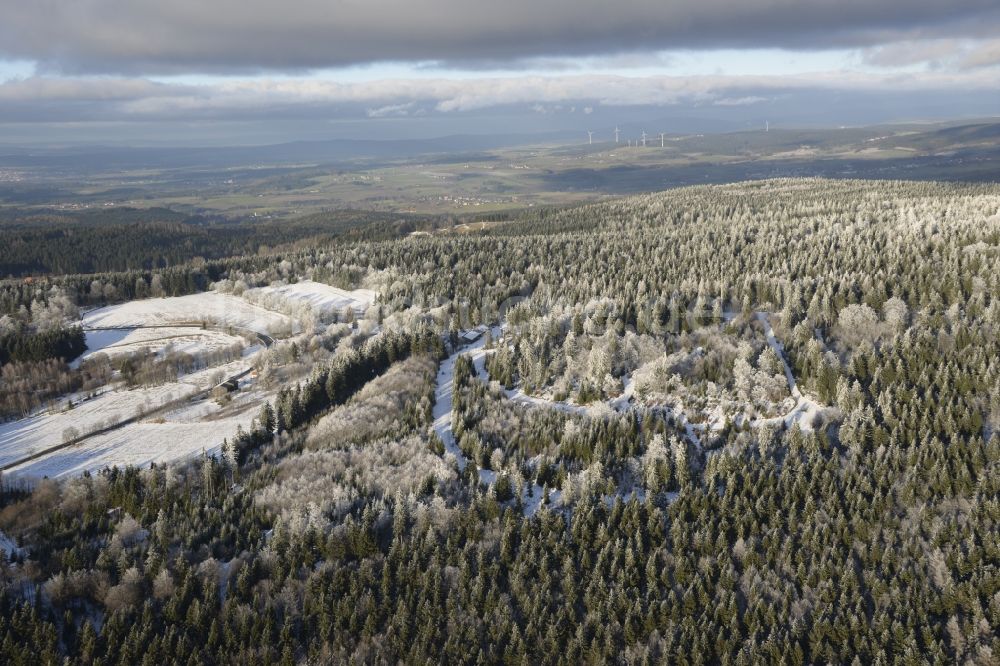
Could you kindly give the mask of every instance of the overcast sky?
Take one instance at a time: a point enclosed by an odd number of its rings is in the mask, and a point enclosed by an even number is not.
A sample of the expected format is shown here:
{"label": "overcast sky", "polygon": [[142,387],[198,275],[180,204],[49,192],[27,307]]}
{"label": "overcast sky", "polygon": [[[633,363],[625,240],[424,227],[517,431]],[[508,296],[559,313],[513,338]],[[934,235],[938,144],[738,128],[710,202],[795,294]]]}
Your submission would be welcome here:
{"label": "overcast sky", "polygon": [[0,143],[51,141],[258,143],[319,137],[391,138],[433,136],[461,132],[532,132],[591,129],[606,133],[616,124],[652,124],[651,131],[731,130],[768,121],[791,126],[829,126],[1000,115],[1000,0],[439,0],[0,0]]}

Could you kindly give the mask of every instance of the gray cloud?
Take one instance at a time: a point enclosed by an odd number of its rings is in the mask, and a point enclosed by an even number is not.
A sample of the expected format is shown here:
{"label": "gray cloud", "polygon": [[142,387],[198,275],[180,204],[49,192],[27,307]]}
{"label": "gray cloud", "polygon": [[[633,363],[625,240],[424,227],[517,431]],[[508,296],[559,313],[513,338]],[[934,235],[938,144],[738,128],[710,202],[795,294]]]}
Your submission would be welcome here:
{"label": "gray cloud", "polygon": [[893,41],[934,37],[989,37],[1000,32],[1000,2],[993,0],[635,0],[621,4],[597,0],[509,0],[502,2],[459,0],[0,0],[0,57],[37,61],[44,70],[68,73],[166,73],[232,71],[292,71],[380,61],[438,62],[515,61],[537,57],[609,54],[681,48],[754,47],[808,48],[872,46]]}

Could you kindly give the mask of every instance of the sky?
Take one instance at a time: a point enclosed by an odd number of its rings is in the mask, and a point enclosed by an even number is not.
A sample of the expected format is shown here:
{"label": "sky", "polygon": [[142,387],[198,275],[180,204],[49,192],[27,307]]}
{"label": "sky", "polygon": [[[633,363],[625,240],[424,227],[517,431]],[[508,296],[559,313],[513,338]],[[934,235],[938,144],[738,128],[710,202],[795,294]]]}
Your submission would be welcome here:
{"label": "sky", "polygon": [[595,131],[600,139],[617,126],[654,132],[730,131],[761,126],[821,127],[1000,116],[1000,0],[482,0],[0,0],[0,143],[258,144],[321,138],[400,139],[463,134],[521,134]]}

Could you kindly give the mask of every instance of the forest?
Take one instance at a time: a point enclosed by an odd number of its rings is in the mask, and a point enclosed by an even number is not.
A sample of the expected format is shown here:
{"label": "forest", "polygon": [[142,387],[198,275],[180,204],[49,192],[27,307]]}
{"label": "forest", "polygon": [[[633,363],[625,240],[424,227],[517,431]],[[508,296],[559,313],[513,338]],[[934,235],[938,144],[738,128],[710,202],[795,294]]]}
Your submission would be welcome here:
{"label": "forest", "polygon": [[219,216],[185,215],[169,209],[114,208],[109,210],[87,210],[74,212],[4,211],[0,219],[0,277],[14,277],[147,270],[176,266],[192,261],[271,252],[274,248],[301,242],[321,244],[342,236],[376,238],[397,236],[419,229],[433,229],[442,222],[433,217],[398,214],[391,215],[361,211],[328,211],[287,219],[274,220],[232,219]]}
{"label": "forest", "polygon": [[247,427],[232,431],[219,451],[180,462],[108,469],[60,480],[0,477],[0,662],[14,664],[393,664],[397,663],[620,664],[995,664],[1000,657],[1000,191],[995,184],[783,179],[685,188],[570,208],[530,211],[476,231],[411,234],[417,227],[315,238],[261,254],[232,245],[198,263],[81,266],[38,280],[3,283],[0,392],[7,406],[18,386],[69,395],[121,376],[121,367],[98,362],[70,370],[79,307],[213,290],[230,295],[301,280],[376,292],[364,329],[351,333],[353,320],[311,323],[267,351],[255,371],[278,387]]}

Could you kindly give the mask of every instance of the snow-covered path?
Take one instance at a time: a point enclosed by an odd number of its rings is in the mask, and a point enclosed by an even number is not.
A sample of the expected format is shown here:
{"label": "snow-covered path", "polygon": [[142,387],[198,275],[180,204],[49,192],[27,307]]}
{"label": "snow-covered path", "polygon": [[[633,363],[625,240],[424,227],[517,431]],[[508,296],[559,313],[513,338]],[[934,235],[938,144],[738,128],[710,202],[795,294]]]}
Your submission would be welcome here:
{"label": "snow-covered path", "polygon": [[454,384],[454,369],[457,358],[463,354],[471,357],[478,375],[485,376],[485,336],[470,345],[459,348],[441,363],[436,382],[435,401],[432,413],[433,419],[433,430],[443,442],[447,452],[455,456],[460,471],[465,469],[467,460],[455,441],[452,429],[452,419]]}
{"label": "snow-covered path", "polygon": [[[435,401],[432,413],[434,419],[432,427],[434,431],[444,444],[446,452],[454,456],[460,472],[465,469],[468,460],[456,443],[452,428],[452,416],[454,393],[454,369],[458,356],[465,355],[471,357],[477,376],[484,381],[490,380],[485,368],[485,362],[488,352],[485,348],[485,338],[481,338],[475,342],[459,348],[441,363],[436,380]],[[527,484],[521,499],[523,512],[526,517],[532,516],[540,509],[544,490],[536,484]],[[496,471],[479,468],[478,473],[480,482],[490,486],[496,481]],[[554,505],[559,503],[560,492],[555,490],[550,492],[550,502]],[[499,339],[502,327],[497,326],[490,330],[494,340]]]}
{"label": "snow-covered path", "polygon": [[[768,424],[784,423],[787,428],[796,423],[804,430],[810,430],[814,416],[824,409],[823,405],[802,393],[799,389],[785,352],[784,346],[775,336],[766,312],[756,312],[755,317],[762,325],[768,345],[775,351],[781,360],[790,392],[797,403],[786,413],[778,417],[754,419],[750,425],[757,427]],[[513,401],[525,405],[550,408],[565,412],[585,415],[594,412],[594,406],[577,404],[565,401],[557,401],[546,397],[526,395],[521,388],[505,390],[506,396]],[[683,407],[672,408],[662,407],[682,426],[690,443],[698,447],[702,445],[699,433],[704,433],[707,428],[705,424],[692,424],[688,419]],[[635,389],[634,382],[631,376],[626,376],[623,394],[604,403],[616,412],[623,412],[632,408]],[[477,366],[480,376],[484,376],[483,370]],[[728,319],[733,318],[730,312]]]}
{"label": "snow-covered path", "polygon": [[796,423],[804,430],[811,430],[814,417],[823,410],[823,406],[816,401],[802,394],[798,387],[791,368],[788,362],[783,344],[777,340],[769,321],[768,314],[764,312],[758,312],[755,317],[762,324],[768,344],[777,354],[781,360],[792,397],[796,399],[796,405],[785,415],[767,419],[758,419],[753,421],[752,425],[757,426],[768,424],[784,423],[787,428]]}
{"label": "snow-covered path", "polygon": [[466,463],[465,457],[457,446],[452,431],[452,417],[454,382],[454,368],[458,353],[457,351],[442,362],[438,372],[434,406],[432,411],[434,431],[444,444],[446,451],[456,457],[459,470],[464,470]]}
{"label": "snow-covered path", "polygon": [[791,395],[797,399],[801,399],[802,395],[797,387],[796,381],[786,357],[784,347],[782,343],[776,339],[769,321],[767,313],[759,311],[756,315],[757,320],[762,324],[768,344],[776,353],[782,361],[786,378],[790,389]]}
{"label": "snow-covered path", "polygon": [[[465,354],[471,356],[478,378],[489,382],[489,376],[485,369],[485,360],[489,351],[485,349],[485,339],[481,339],[458,349],[442,362],[438,372],[433,413],[433,430],[444,444],[446,451],[454,456],[459,469],[464,470],[468,462],[455,440],[452,430],[452,420],[455,362],[459,356]],[[751,422],[752,427],[781,423],[788,427],[797,422],[803,430],[811,429],[814,416],[824,409],[823,405],[800,392],[785,353],[784,346],[775,336],[766,312],[758,312],[755,316],[763,327],[768,344],[778,355],[782,362],[789,389],[796,402],[793,408],[783,415],[767,419],[756,419]],[[528,406],[554,409],[567,413],[586,415],[600,412],[598,406],[577,404],[544,397],[527,395],[519,388],[503,391],[511,401]],[[661,405],[650,408],[665,410],[683,428],[689,442],[698,448],[702,447],[701,436],[709,427],[705,423],[694,424],[689,421],[682,405],[675,407]],[[630,375],[625,377],[623,394],[601,404],[619,414],[634,408],[635,384]],[[533,484],[529,494],[527,487],[522,500],[525,515],[530,516],[540,509],[543,489]],[[480,481],[490,486],[496,479],[496,473],[490,470],[479,470]],[[552,491],[549,498],[553,506],[560,503],[560,492]],[[494,327],[491,332],[495,341],[500,339],[501,327]]]}

